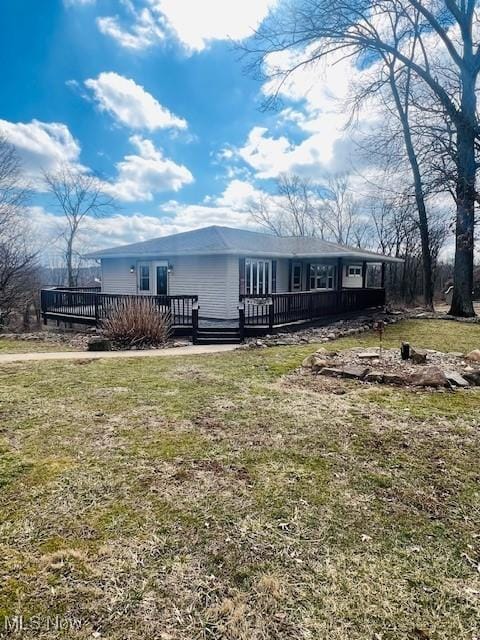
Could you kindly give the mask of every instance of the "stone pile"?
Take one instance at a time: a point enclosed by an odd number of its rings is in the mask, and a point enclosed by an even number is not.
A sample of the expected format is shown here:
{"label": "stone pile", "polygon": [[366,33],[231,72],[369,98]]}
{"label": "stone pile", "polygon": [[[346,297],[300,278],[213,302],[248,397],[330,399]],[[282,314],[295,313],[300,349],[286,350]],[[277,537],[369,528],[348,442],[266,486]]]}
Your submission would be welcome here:
{"label": "stone pile", "polygon": [[465,355],[457,352],[444,353],[432,350],[412,348],[410,361],[401,360],[400,349],[372,349],[366,350],[359,348],[350,349],[339,352],[327,350],[323,347],[303,360],[302,367],[316,375],[359,380],[367,383],[388,384],[402,386],[444,388],[480,386],[480,350],[475,350]]}

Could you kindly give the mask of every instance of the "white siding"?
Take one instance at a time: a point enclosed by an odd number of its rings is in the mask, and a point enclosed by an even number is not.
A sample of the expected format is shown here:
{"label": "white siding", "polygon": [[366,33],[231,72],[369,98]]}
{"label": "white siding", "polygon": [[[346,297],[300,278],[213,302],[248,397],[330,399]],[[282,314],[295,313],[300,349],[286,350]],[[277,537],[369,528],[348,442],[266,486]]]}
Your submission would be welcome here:
{"label": "white siding", "polygon": [[175,257],[169,261],[173,268],[169,276],[169,295],[199,295],[200,315],[202,317],[219,318],[238,318],[239,279],[238,258],[233,256],[213,256],[204,256]]}
{"label": "white siding", "polygon": [[[106,293],[133,294],[137,294],[136,267],[136,259],[113,258],[108,259],[102,259],[101,263],[102,281],[102,292]],[[131,273],[131,266],[135,266],[135,271]]]}

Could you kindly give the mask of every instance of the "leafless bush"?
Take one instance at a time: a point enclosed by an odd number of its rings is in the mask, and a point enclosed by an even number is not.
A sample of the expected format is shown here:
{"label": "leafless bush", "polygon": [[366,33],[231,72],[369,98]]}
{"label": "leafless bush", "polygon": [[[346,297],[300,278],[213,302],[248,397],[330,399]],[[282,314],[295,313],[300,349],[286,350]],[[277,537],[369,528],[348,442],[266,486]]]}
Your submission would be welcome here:
{"label": "leafless bush", "polygon": [[147,298],[131,298],[133,299],[118,300],[105,319],[101,321],[101,328],[104,335],[120,348],[130,348],[135,347],[139,348],[154,347],[164,345],[170,338],[172,331],[171,311],[159,309],[155,302]]}

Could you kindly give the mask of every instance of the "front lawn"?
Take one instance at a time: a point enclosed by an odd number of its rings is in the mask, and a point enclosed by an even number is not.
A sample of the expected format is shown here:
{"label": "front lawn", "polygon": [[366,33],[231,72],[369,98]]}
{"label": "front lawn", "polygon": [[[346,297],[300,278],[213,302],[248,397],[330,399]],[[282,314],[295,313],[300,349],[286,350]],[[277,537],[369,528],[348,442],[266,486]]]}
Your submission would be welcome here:
{"label": "front lawn", "polygon": [[[429,640],[473,639],[480,636],[480,392],[411,391],[344,382],[318,392],[296,383],[290,373],[316,346],[305,345],[192,357],[14,364],[0,367],[0,617],[24,615],[24,638],[92,638],[160,640],[226,639],[231,640]],[[480,326],[441,321],[413,321],[388,328],[384,343],[390,347],[404,339],[422,347],[464,351],[480,347]],[[79,623],[63,635],[51,628],[39,634],[28,621],[56,616]],[[376,344],[376,336],[369,335],[332,342],[331,348]]]}
{"label": "front lawn", "polygon": [[42,352],[51,352],[70,351],[74,350],[68,343],[54,342],[47,339],[41,339],[29,340],[5,338],[0,335],[0,354],[5,353],[19,353]]}

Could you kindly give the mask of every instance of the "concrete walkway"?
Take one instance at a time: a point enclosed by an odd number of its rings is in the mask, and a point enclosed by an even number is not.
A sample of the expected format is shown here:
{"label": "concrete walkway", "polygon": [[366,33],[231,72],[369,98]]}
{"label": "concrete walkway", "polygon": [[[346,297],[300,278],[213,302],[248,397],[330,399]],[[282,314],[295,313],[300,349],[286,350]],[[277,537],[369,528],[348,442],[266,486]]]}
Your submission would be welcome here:
{"label": "concrete walkway", "polygon": [[77,352],[48,352],[0,354],[0,365],[9,363],[35,361],[60,360],[87,360],[128,358],[157,357],[188,356],[204,354],[212,354],[233,351],[239,346],[231,343],[226,345],[192,345],[180,347],[152,350],[88,352],[87,351]]}

